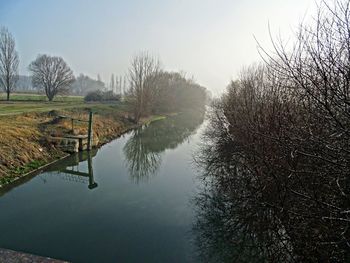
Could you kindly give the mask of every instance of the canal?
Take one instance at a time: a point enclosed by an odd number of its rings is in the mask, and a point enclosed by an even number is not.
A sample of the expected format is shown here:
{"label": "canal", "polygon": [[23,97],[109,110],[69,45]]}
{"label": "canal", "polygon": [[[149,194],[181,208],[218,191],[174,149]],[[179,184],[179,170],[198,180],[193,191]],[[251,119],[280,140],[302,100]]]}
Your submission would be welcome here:
{"label": "canal", "polygon": [[0,193],[0,247],[75,262],[197,262],[193,237],[192,228],[195,217],[192,200],[199,185],[197,179],[192,155],[198,145],[203,127],[203,115],[190,116],[183,114],[159,121],[130,132],[97,150],[72,156],[57,163],[40,174]]}

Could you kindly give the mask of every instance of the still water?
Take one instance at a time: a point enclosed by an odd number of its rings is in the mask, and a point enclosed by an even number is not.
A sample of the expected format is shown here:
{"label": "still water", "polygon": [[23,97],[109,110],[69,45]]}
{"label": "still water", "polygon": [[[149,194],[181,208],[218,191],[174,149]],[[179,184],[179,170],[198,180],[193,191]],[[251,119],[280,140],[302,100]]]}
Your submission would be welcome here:
{"label": "still water", "polygon": [[195,218],[192,200],[198,186],[192,155],[198,145],[203,124],[203,116],[189,118],[184,114],[164,120],[155,122],[146,127],[135,130],[93,152],[72,156],[58,163],[46,171],[19,185],[0,193],[0,247],[76,262],[197,262],[191,229]]}

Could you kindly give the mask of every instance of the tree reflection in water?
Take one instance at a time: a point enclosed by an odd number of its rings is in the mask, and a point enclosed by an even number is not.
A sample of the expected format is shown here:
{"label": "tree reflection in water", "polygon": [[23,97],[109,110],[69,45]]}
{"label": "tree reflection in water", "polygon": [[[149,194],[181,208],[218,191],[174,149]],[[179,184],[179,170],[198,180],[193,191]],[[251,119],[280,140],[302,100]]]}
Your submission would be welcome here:
{"label": "tree reflection in water", "polygon": [[293,247],[284,227],[280,220],[274,215],[274,211],[267,206],[260,204],[255,197],[243,192],[239,193],[242,189],[237,189],[237,193],[228,195],[223,189],[212,187],[200,193],[196,199],[197,217],[196,223],[194,229],[199,255],[201,262],[298,262],[293,253]]}
{"label": "tree reflection in water", "polygon": [[130,174],[135,183],[138,183],[143,180],[148,180],[150,176],[155,175],[161,163],[161,158],[160,154],[151,150],[148,146],[146,142],[147,138],[144,138],[143,128],[139,128],[133,132],[132,136],[127,142],[124,147],[124,153],[127,160],[127,164],[129,169]]}
{"label": "tree reflection in water", "polygon": [[[257,164],[253,167],[247,160],[250,156],[245,156],[241,145],[237,144],[229,134],[229,130],[219,124],[218,117],[210,120],[208,129],[204,135],[202,147],[195,158],[202,170],[203,187],[195,200],[197,218],[194,227],[194,231],[200,262],[349,262],[350,258],[349,217],[349,211],[343,208],[350,207],[346,196],[336,194],[336,188],[323,177],[314,177],[308,176],[290,177],[288,172],[278,167],[270,166],[269,170]],[[346,193],[350,192],[347,187]]]}
{"label": "tree reflection in water", "polygon": [[167,149],[174,149],[188,138],[192,134],[193,134],[203,121],[204,119],[204,112],[192,111],[169,117],[166,119],[154,122],[149,125],[146,125],[138,129],[134,130],[132,135],[125,145],[123,149],[131,178],[136,183],[149,180],[152,176],[156,175],[160,167],[162,160],[161,154]]}

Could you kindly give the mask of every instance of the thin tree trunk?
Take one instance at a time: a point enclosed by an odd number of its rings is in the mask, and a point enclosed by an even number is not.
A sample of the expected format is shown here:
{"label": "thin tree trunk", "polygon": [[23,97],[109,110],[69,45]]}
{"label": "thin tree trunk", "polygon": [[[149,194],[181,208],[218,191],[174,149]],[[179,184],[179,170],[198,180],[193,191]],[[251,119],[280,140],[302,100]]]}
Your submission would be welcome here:
{"label": "thin tree trunk", "polygon": [[7,86],[6,89],[7,97],[7,101],[9,101],[10,97],[10,80],[9,76],[10,72],[7,71],[6,74],[7,72],[6,80],[7,84],[6,82]]}

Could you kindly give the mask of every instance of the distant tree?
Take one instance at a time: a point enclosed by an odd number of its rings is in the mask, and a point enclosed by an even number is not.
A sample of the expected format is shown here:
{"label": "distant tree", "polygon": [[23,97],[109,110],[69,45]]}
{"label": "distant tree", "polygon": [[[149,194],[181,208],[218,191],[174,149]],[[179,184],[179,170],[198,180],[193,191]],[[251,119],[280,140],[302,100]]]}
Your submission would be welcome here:
{"label": "distant tree", "polygon": [[130,95],[134,102],[134,118],[137,123],[143,114],[147,114],[149,110],[149,106],[152,101],[152,89],[158,75],[160,71],[160,64],[159,60],[145,52],[146,53],[141,53],[133,58],[129,70],[130,91]]}
{"label": "distant tree", "polygon": [[115,87],[114,92],[117,94],[119,94],[119,91],[118,93],[120,86],[119,76],[116,75],[115,78]]}
{"label": "distant tree", "polygon": [[82,74],[80,74],[72,85],[72,87],[70,91],[71,94],[80,95],[84,96],[91,92],[101,90],[101,91],[105,89],[105,84],[101,81],[100,81],[93,79],[86,75]]}
{"label": "distant tree", "polygon": [[102,82],[100,74],[97,74],[97,81]]}
{"label": "distant tree", "polygon": [[35,91],[35,89],[33,89],[31,78],[31,77],[23,75],[18,75],[18,81],[16,83],[16,91]]}
{"label": "distant tree", "polygon": [[12,35],[5,27],[0,29],[0,84],[3,88],[7,95],[8,102],[10,98],[10,94],[15,88],[16,83],[18,79],[18,69],[19,61],[18,54],[15,48],[15,41]]}
{"label": "distant tree", "polygon": [[114,92],[115,88],[115,81],[114,74],[112,74],[111,77],[110,85],[110,89]]}
{"label": "distant tree", "polygon": [[123,75],[117,76],[116,74],[115,79],[115,93],[118,94],[122,95],[123,91],[124,88],[125,90],[126,85],[126,81],[127,81],[126,77],[121,76]]}
{"label": "distant tree", "polygon": [[65,61],[60,57],[51,56],[45,55],[40,55],[29,65],[29,69],[32,73],[32,78],[33,86],[43,90],[50,101],[52,101],[57,94],[65,92],[71,85],[75,80],[74,76],[72,71]]}
{"label": "distant tree", "polygon": [[125,84],[125,77],[121,76],[119,78],[119,87],[118,91],[119,89],[119,94],[123,95],[122,94],[123,85]]}
{"label": "distant tree", "polygon": [[73,92],[78,93],[76,94],[80,94],[87,89],[87,85],[86,76],[85,76],[82,74],[80,74],[76,79],[75,83],[73,85],[73,89],[72,87]]}
{"label": "distant tree", "polygon": [[85,101],[120,101],[120,95],[116,94],[112,91],[111,90],[107,91],[97,90],[98,91],[93,91],[88,93],[84,98]]}
{"label": "distant tree", "polygon": [[207,100],[207,90],[203,87],[196,83],[193,78],[189,79],[185,78],[185,73],[169,72],[163,71],[158,74],[153,90],[154,97],[152,105],[152,113],[167,112],[173,112],[185,110],[190,109],[203,109]]}
{"label": "distant tree", "polygon": [[123,80],[124,79],[122,88],[121,89],[121,96],[123,97],[124,96],[127,89],[127,77],[124,76]]}

